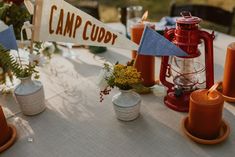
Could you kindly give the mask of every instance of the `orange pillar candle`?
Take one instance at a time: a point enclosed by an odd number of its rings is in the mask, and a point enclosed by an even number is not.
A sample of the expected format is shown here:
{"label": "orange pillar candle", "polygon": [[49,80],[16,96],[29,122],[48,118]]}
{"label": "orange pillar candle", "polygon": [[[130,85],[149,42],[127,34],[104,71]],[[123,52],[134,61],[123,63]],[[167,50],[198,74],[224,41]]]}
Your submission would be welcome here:
{"label": "orange pillar candle", "polygon": [[224,101],[223,96],[219,93],[215,91],[211,91],[208,95],[208,90],[206,89],[201,89],[203,90],[198,90],[191,93],[190,97],[189,112],[189,121],[188,126],[190,133],[199,138],[210,140],[211,139],[215,139],[219,134],[220,128],[222,123],[222,119],[223,105]]}
{"label": "orange pillar candle", "polygon": [[[137,52],[136,51],[132,51],[132,59],[135,59],[135,63],[134,65],[138,72],[140,72],[143,79],[143,85],[146,86],[153,86],[155,83],[155,57],[153,56],[141,55],[137,54]],[[143,23],[138,23],[132,26],[131,29],[131,40],[138,44],[139,44],[145,27],[146,23],[142,22]],[[154,29],[156,27],[153,25],[149,25],[150,27]]]}
{"label": "orange pillar candle", "polygon": [[232,42],[227,48],[226,60],[224,70],[223,86],[223,95],[230,97],[235,98],[235,42]]}

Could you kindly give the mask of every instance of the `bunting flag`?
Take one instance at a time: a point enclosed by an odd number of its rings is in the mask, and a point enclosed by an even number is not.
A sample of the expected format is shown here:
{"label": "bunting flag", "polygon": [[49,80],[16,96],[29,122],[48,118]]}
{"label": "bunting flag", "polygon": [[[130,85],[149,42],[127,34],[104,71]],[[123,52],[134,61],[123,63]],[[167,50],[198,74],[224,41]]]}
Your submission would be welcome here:
{"label": "bunting flag", "polygon": [[168,40],[163,36],[158,33],[154,30],[146,26],[144,30],[138,51],[138,53],[142,55],[161,56],[188,56],[188,54],[174,44]]}
{"label": "bunting flag", "polygon": [[113,30],[108,27],[103,23],[84,12],[73,6],[63,0],[36,0],[36,7],[34,23],[34,28],[33,41],[49,41],[66,42],[80,44],[98,46],[115,47],[132,50],[138,50],[138,45],[128,39],[123,35]]}
{"label": "bunting flag", "polygon": [[3,29],[0,33],[0,43],[4,48],[9,49],[18,50],[18,46],[17,45],[15,36],[12,24],[11,26],[10,26],[4,30]]}

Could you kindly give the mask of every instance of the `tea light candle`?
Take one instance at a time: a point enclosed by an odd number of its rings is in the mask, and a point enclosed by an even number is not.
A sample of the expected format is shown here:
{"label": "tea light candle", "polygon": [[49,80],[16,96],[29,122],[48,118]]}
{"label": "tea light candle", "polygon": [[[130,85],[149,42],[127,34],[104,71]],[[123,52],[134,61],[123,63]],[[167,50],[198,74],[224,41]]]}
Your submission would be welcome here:
{"label": "tea light candle", "polygon": [[222,121],[222,116],[224,100],[222,95],[220,93],[216,92],[214,87],[213,86],[214,89],[212,90],[205,89],[199,90],[192,92],[190,96],[189,113],[189,121],[188,126],[190,133],[199,138],[210,140],[210,139],[214,139],[218,137]]}
{"label": "tea light candle", "polygon": [[[134,65],[136,69],[140,72],[143,79],[143,85],[146,86],[153,86],[155,83],[155,58],[154,56],[140,55],[138,54],[137,56],[137,51],[132,51],[132,59],[135,59],[135,63]],[[155,25],[144,21],[147,15],[146,13],[145,13],[142,18],[142,21],[133,25],[131,28],[131,40],[135,42],[137,44],[139,44],[145,27],[147,25],[153,29],[155,29]]]}

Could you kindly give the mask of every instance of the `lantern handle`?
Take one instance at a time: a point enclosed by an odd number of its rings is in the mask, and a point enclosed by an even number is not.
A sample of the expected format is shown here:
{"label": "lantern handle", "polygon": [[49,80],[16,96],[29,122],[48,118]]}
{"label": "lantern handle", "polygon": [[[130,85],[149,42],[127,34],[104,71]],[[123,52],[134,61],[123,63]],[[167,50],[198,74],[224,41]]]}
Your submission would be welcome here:
{"label": "lantern handle", "polygon": [[205,58],[206,74],[206,88],[209,89],[214,83],[214,69],[213,52],[213,47],[214,33],[212,32],[211,34],[205,31],[200,30],[200,38],[204,40],[205,46]]}
{"label": "lantern handle", "polygon": [[191,18],[192,16],[190,11],[183,11],[179,14],[183,17],[186,18]]}

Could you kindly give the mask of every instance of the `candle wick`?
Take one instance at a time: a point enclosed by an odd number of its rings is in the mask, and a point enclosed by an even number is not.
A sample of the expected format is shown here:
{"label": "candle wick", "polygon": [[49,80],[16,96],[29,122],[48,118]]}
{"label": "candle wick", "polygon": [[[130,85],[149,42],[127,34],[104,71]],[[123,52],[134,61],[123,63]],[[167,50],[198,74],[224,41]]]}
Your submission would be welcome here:
{"label": "candle wick", "polygon": [[217,89],[219,85],[219,83],[216,83],[208,90],[207,95],[208,97],[209,94]]}

